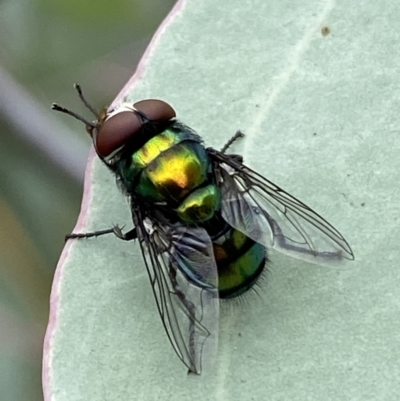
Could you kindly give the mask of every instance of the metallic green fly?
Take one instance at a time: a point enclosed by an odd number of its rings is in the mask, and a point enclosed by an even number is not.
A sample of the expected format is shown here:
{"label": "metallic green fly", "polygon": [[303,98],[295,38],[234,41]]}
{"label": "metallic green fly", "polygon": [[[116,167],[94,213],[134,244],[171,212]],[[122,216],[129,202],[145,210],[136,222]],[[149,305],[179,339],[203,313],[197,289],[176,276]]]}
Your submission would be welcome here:
{"label": "metallic green fly", "polygon": [[84,98],[80,87],[75,85],[80,98],[97,119],[91,122],[54,103],[53,109],[69,114],[84,122],[100,159],[116,177],[119,186],[129,199],[134,227],[131,231],[124,234],[118,226],[106,230],[82,234],[71,234],[67,238],[84,238],[112,233],[123,240],[138,240],[162,322],[168,337],[177,355],[192,373],[200,374],[203,366],[212,360],[217,347],[220,299],[237,297],[247,291],[257,282],[268,261],[267,248],[272,248],[295,258],[323,265],[331,265],[355,258],[345,238],[328,222],[307,206],[244,164],[241,156],[225,153],[232,142],[244,134],[237,132],[221,151],[205,147],[200,136],[177,119],[174,109],[164,101],[152,99],[132,103],[126,102],[114,110],[103,110],[98,114]]}

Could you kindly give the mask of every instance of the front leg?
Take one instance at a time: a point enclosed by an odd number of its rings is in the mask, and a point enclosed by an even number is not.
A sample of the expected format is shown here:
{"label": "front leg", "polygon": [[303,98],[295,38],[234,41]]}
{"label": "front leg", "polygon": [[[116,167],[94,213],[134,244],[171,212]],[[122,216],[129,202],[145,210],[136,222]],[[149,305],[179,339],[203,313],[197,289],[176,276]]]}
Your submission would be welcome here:
{"label": "front leg", "polygon": [[111,228],[87,233],[73,233],[66,235],[65,240],[72,239],[78,239],[96,237],[108,234],[114,234],[118,238],[122,240],[127,241],[137,239],[137,232],[136,227],[124,234],[119,226],[116,225]]}

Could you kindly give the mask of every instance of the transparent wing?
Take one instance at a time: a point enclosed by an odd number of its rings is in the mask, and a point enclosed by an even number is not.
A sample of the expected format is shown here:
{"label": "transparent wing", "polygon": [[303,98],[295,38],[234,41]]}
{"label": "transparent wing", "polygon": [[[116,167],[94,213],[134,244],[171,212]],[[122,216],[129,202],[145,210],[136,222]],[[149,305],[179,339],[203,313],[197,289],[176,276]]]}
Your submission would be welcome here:
{"label": "transparent wing", "polygon": [[188,368],[190,372],[200,374],[203,367],[210,365],[216,352],[218,335],[219,313],[218,278],[212,243],[205,229],[188,227],[180,225],[174,226],[164,226],[142,215],[139,209],[133,210],[133,217],[146,267],[151,283],[160,316],[169,339],[177,355]]}
{"label": "transparent wing", "polygon": [[231,225],[257,242],[299,259],[314,263],[325,265],[333,265],[346,259],[353,260],[354,256],[350,246],[341,234],[328,222],[306,205],[289,194],[259,174],[242,164],[238,157],[226,155],[213,149],[208,149],[210,156],[216,163],[217,178],[222,192],[222,216]]}

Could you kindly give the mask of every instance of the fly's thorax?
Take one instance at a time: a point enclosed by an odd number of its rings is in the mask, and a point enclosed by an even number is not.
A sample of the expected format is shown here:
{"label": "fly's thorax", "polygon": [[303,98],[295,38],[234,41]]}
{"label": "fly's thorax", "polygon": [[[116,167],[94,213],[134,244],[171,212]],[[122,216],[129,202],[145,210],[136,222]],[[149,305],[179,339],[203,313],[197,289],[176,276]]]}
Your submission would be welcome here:
{"label": "fly's thorax", "polygon": [[[174,130],[168,128],[154,136],[150,136],[148,140],[139,148],[127,146],[120,154],[119,159],[116,164],[116,173],[120,180],[123,184],[128,193],[137,193],[147,198],[152,198],[156,201],[163,200],[158,195],[155,187],[143,176],[145,171],[153,168],[152,164],[158,164],[160,155],[168,150],[181,143],[182,139]],[[139,186],[143,188],[138,189]]]}
{"label": "fly's thorax", "polygon": [[[136,193],[146,198],[150,198],[158,202],[166,202],[171,205],[177,205],[192,191],[206,182],[208,177],[209,167],[209,162],[204,148],[201,144],[191,141],[178,143],[164,150],[158,146],[160,135],[147,144],[153,151],[154,158],[146,158],[146,165],[142,165],[140,175],[135,190]],[[145,147],[135,154],[142,160],[150,153],[145,154]]]}
{"label": "fly's thorax", "polygon": [[178,218],[185,223],[199,223],[211,218],[220,205],[220,199],[219,190],[213,182],[211,164],[209,158],[200,138],[189,128],[179,122],[175,121],[163,131],[152,137],[139,149],[130,152],[129,146],[124,150],[117,164],[116,173],[126,192],[144,198],[149,202],[165,204],[176,213]]}
{"label": "fly's thorax", "polygon": [[244,293],[255,284],[260,275],[264,269],[267,261],[266,249],[261,245],[251,239],[241,232],[230,227],[228,231],[216,238],[213,238],[213,245],[215,258],[218,270],[218,287],[220,298],[234,298]]}

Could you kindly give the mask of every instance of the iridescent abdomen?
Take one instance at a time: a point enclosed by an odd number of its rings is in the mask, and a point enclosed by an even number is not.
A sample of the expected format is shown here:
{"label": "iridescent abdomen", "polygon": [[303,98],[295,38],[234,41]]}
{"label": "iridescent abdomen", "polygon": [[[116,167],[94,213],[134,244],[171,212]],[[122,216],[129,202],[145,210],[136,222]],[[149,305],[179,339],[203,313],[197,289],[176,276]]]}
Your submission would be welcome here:
{"label": "iridescent abdomen", "polygon": [[264,268],[267,260],[266,249],[261,245],[255,242],[242,233],[231,228],[226,234],[213,241],[215,259],[217,264],[219,281],[218,286],[220,298],[232,298],[241,295],[254,285]]}

